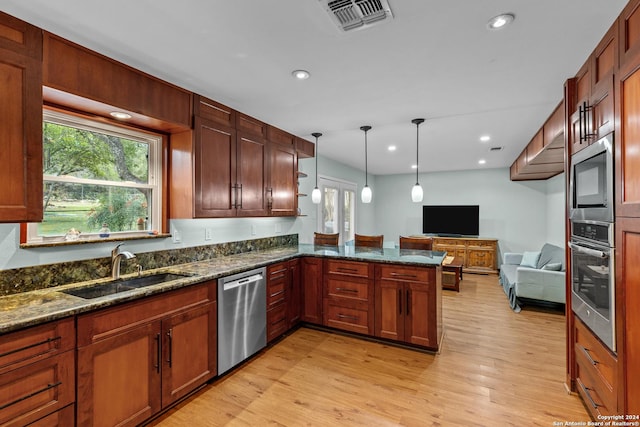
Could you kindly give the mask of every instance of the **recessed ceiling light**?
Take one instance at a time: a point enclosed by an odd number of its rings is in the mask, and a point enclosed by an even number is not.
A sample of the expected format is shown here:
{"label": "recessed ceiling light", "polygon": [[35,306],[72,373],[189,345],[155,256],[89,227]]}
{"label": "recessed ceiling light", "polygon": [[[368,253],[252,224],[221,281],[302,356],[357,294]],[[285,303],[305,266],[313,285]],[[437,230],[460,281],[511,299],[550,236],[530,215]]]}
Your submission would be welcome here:
{"label": "recessed ceiling light", "polygon": [[488,21],[487,26],[490,30],[497,30],[503,28],[510,23],[515,19],[515,15],[511,13],[501,14],[496,16],[492,18]]}
{"label": "recessed ceiling light", "polygon": [[482,165],[486,164],[486,160],[482,159],[481,158],[478,162],[478,164]]}
{"label": "recessed ceiling light", "polygon": [[114,118],[123,120],[130,119],[132,116],[129,114],[124,112],[118,111],[109,112],[111,113],[109,114]]}
{"label": "recessed ceiling light", "polygon": [[492,138],[488,135],[484,135],[479,138],[481,142],[487,142]]}
{"label": "recessed ceiling light", "polygon": [[395,145],[392,145],[388,146],[388,151],[392,152],[395,151],[396,151],[397,147]]}
{"label": "recessed ceiling light", "polygon": [[303,80],[307,79],[310,77],[310,73],[308,71],[304,70],[294,70],[292,73],[292,74],[296,79]]}

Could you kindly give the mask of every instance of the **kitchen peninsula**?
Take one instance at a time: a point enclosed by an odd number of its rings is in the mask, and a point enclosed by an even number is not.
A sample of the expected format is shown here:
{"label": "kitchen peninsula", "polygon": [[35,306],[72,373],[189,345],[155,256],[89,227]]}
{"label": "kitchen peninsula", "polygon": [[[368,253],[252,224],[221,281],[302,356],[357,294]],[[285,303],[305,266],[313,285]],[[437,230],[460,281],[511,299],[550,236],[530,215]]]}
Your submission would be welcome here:
{"label": "kitchen peninsula", "polygon": [[[278,300],[267,310],[267,338],[272,342],[300,323],[349,332],[437,352],[442,338],[441,287],[441,266],[445,252],[402,250],[396,248],[368,249],[350,246],[324,247],[309,245],[294,245],[261,249],[189,263],[177,264],[144,272],[141,277],[173,272],[166,282],[90,299],[73,296],[66,291],[111,284],[111,279],[101,279],[24,292],[0,298],[0,349],[6,373],[0,387],[6,391],[17,381],[29,386],[24,395],[56,383],[48,399],[28,398],[13,410],[2,410],[0,422],[17,419],[27,422],[53,416],[82,425],[92,419],[108,417],[115,424],[127,419],[135,425],[162,411],[217,375],[216,279],[258,267],[265,267],[275,275],[267,277],[267,302],[272,289]],[[128,390],[132,381],[149,386],[145,393],[122,393],[122,399],[104,399],[109,390]],[[34,374],[36,363],[57,380]],[[123,275],[124,279],[137,278],[136,273]],[[122,375],[104,374],[116,368]],[[126,358],[128,366],[121,366],[122,357]],[[71,356],[75,350],[77,361]]]}

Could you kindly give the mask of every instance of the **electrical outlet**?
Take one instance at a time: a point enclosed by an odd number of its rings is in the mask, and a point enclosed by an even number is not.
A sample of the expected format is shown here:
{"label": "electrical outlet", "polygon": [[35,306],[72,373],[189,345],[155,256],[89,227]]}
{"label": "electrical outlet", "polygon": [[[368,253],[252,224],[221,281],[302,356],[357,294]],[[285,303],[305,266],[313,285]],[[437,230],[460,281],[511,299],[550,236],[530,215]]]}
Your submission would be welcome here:
{"label": "electrical outlet", "polygon": [[253,223],[251,226],[251,235],[256,235],[256,227]]}
{"label": "electrical outlet", "polygon": [[205,240],[212,240],[212,229],[210,228],[205,228]]}
{"label": "electrical outlet", "polygon": [[180,243],[181,241],[181,233],[176,229],[174,229],[172,233],[172,237],[173,243]]}
{"label": "electrical outlet", "polygon": [[275,233],[281,233],[282,231],[282,224],[280,223],[276,223],[275,226]]}

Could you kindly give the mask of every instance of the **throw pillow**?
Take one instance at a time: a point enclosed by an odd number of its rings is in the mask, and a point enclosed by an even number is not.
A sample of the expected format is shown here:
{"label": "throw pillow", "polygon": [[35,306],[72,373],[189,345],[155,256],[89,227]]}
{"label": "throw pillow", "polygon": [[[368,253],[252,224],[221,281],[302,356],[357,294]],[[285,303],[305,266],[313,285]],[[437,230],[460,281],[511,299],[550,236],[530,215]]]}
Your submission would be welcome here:
{"label": "throw pillow", "polygon": [[547,263],[549,264],[545,264],[542,268],[542,270],[561,271],[562,265],[562,263]]}
{"label": "throw pillow", "polygon": [[520,266],[528,267],[533,268],[537,268],[537,263],[541,253],[539,252],[526,252],[526,250],[523,254],[522,260],[520,264]]}

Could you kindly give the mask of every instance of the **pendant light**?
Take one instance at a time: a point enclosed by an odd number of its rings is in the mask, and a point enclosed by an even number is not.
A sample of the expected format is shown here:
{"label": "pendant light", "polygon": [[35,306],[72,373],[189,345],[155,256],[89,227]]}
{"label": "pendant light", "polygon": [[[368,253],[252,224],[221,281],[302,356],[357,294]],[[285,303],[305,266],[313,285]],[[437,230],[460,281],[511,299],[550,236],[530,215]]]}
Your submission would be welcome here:
{"label": "pendant light", "polygon": [[367,162],[368,164],[367,153],[367,133],[371,128],[371,126],[361,126],[360,128],[365,134],[365,185],[362,190],[361,197],[362,203],[370,203],[372,199],[372,191],[368,184],[368,169]]}
{"label": "pendant light", "polygon": [[419,125],[426,120],[423,118],[417,118],[412,120],[412,123],[416,125],[416,183],[413,187],[411,191],[411,197],[413,202],[416,203],[422,202],[423,198],[423,189],[419,183],[418,174],[419,174],[418,167],[419,155],[418,157],[419,149],[418,151],[419,143]]}
{"label": "pendant light", "polygon": [[316,177],[316,183],[315,187],[312,192],[312,202],[315,204],[319,204],[321,200],[321,193],[318,187],[318,139],[323,133],[315,132],[311,135],[315,137],[315,143]]}

